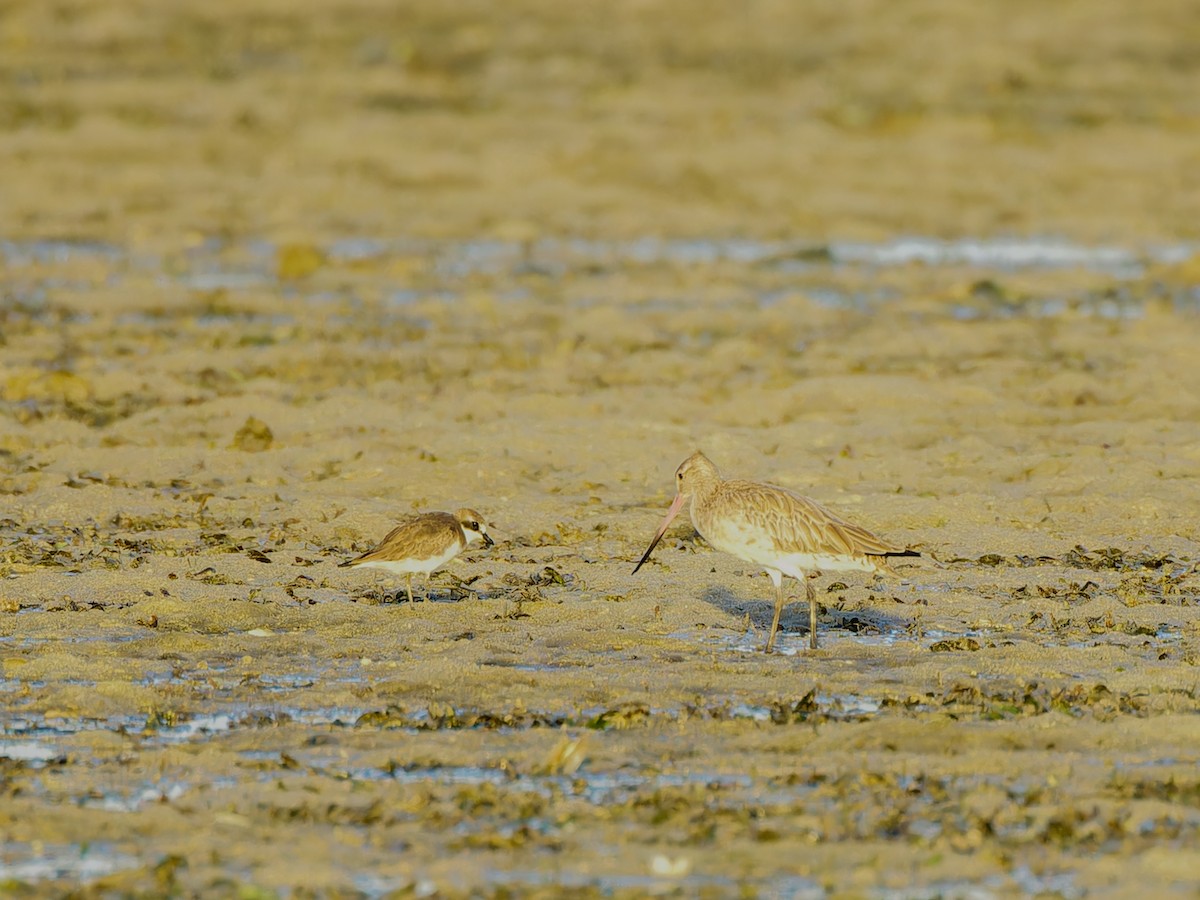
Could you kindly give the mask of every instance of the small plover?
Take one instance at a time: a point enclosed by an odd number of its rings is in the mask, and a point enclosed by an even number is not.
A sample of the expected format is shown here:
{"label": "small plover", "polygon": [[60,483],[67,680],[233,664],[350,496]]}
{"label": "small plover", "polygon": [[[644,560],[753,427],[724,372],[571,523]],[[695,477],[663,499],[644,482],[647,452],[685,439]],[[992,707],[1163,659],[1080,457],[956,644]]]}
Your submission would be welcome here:
{"label": "small plover", "polygon": [[341,563],[339,567],[361,567],[382,569],[392,573],[405,575],[409,604],[413,603],[412,574],[417,573],[425,575],[427,586],[429,574],[456,556],[476,540],[482,540],[487,547],[495,544],[488,534],[486,525],[479,513],[468,508],[461,508],[454,513],[430,512],[409,516],[392,529],[376,547],[354,559]]}
{"label": "small plover", "polygon": [[696,530],[713,547],[765,568],[776,589],[774,616],[764,651],[771,652],[785,600],[782,588],[782,575],[790,575],[805,584],[809,605],[810,647],[818,648],[815,593],[811,579],[805,575],[821,570],[882,572],[894,574],[888,563],[889,558],[919,556],[919,552],[894,546],[859,526],[843,520],[814,501],[781,487],[748,481],[723,479],[717,467],[698,450],[676,469],[677,495],[658,531],[634,570],[634,574],[647,560],[682,507],[690,499],[690,516]]}

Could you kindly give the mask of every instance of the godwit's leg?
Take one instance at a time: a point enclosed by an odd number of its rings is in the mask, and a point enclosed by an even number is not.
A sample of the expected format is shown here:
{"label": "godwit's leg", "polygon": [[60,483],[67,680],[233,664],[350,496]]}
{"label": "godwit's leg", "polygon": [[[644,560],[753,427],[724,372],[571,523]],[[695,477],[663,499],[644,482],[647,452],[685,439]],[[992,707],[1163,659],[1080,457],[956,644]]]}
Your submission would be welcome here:
{"label": "godwit's leg", "polygon": [[817,610],[815,591],[812,577],[807,577],[804,579],[806,586],[806,592],[809,605],[810,631],[810,649],[818,649],[817,614]]}
{"label": "godwit's leg", "polygon": [[410,611],[413,607],[412,578],[412,572],[406,574],[406,583],[408,600],[410,605]]}
{"label": "godwit's leg", "polygon": [[785,603],[782,586],[782,574],[774,570],[767,570],[775,588],[776,599],[773,619],[763,653],[771,653],[774,639],[778,628],[782,610]]}

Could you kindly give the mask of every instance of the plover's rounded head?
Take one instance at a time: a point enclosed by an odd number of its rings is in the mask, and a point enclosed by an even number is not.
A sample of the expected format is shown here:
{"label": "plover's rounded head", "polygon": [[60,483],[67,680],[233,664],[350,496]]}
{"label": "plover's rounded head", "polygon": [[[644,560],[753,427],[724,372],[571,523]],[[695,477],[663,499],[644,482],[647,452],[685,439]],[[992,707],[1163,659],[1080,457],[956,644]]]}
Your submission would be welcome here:
{"label": "plover's rounded head", "polygon": [[492,546],[494,542],[489,535],[486,523],[481,515],[475,510],[468,508],[462,508],[456,511],[455,515],[468,543],[478,540],[482,540],[486,546]]}

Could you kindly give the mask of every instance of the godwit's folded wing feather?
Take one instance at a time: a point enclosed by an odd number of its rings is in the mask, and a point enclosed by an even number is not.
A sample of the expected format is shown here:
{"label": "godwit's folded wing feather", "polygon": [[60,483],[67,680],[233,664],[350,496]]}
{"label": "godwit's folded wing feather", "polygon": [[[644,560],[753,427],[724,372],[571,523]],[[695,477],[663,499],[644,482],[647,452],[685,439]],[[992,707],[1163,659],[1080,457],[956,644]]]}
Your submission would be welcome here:
{"label": "godwit's folded wing feather", "polygon": [[907,552],[882,539],[860,526],[846,521],[810,499],[778,486],[741,481],[727,481],[721,487],[723,492],[742,495],[745,507],[759,510],[778,551],[826,556],[845,556],[854,558],[903,553]]}

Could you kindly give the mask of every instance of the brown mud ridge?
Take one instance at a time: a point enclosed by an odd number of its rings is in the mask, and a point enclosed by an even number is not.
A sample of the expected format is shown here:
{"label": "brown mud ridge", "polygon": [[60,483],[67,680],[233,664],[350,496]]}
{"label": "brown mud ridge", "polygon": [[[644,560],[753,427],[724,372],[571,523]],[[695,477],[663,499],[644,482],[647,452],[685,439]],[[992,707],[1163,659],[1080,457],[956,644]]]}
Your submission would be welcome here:
{"label": "brown mud ridge", "polygon": [[[1200,861],[1200,547],[1200,264],[1195,187],[1200,22],[1183,3],[1074,0],[1019,11],[1000,3],[750,4],[737,14],[684,2],[547,3],[218,2],[190,4],[15,1],[0,13],[0,578],[0,895],[97,896],[1089,896],[1194,892]],[[676,525],[635,579],[628,574],[672,498],[674,467],[700,447],[729,475],[778,482],[925,556],[893,579],[820,578],[822,649],[808,652],[804,602],[786,609],[776,655],[758,653],[772,610],[770,581]],[[470,549],[435,575],[410,609],[399,580],[336,567],[380,539],[402,513],[463,506],[483,512],[498,546]]]}

